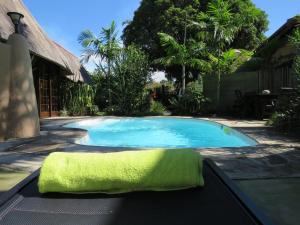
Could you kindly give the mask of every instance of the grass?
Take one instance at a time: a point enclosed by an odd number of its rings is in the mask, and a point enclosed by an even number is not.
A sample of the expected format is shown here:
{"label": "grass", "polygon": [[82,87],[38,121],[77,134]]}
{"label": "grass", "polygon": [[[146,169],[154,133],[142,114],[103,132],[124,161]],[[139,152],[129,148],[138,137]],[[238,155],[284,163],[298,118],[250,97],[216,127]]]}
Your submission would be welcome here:
{"label": "grass", "polygon": [[6,191],[13,187],[15,185],[29,175],[29,173],[16,171],[12,171],[8,170],[0,169],[0,192]]}

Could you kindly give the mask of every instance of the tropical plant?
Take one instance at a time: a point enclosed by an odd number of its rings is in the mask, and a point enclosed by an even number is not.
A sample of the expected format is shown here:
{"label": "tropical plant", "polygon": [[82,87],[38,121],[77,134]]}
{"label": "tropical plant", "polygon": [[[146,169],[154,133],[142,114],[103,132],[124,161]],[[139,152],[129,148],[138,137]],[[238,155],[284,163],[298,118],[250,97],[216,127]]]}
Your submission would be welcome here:
{"label": "tropical plant", "polygon": [[140,112],[148,110],[149,106],[149,94],[146,90],[146,86],[150,79],[150,72],[148,58],[144,53],[137,48],[133,46],[129,46],[122,49],[116,57],[115,57],[113,66],[112,67],[113,72],[112,81],[112,101],[114,106],[113,110],[117,113],[124,115],[131,115]]}
{"label": "tropical plant", "polygon": [[203,94],[203,85],[201,80],[200,80],[188,83],[185,94],[178,98],[171,99],[171,103],[173,108],[173,112],[176,114],[197,115],[199,115],[203,110],[203,105],[209,101]]}
{"label": "tropical plant", "polygon": [[258,48],[266,39],[264,32],[267,31],[269,22],[268,22],[266,13],[260,9],[259,9],[254,5],[252,0],[227,0],[231,5],[231,12],[234,14],[234,18],[238,18],[239,22],[240,29],[235,35],[235,37],[230,47],[236,49],[243,49],[247,50],[252,51]]}
{"label": "tropical plant", "polygon": [[66,108],[64,107],[63,109],[59,111],[59,116],[64,117],[68,116],[68,112]]}
{"label": "tropical plant", "polygon": [[59,89],[64,90],[64,94],[61,96],[60,100],[60,104],[63,109],[64,109],[61,113],[65,114],[68,113],[68,114],[73,116],[82,115],[87,115],[89,112],[89,108],[93,107],[94,103],[95,90],[94,86],[85,84],[83,83],[77,83],[66,80],[65,81],[60,83],[61,87]]}
{"label": "tropical plant", "polygon": [[182,94],[186,93],[185,92],[186,82],[186,68],[188,67],[201,70],[206,70],[209,68],[209,64],[205,61],[199,58],[198,57],[205,48],[205,44],[200,42],[194,42],[186,43],[185,37],[183,44],[178,43],[173,37],[167,34],[163,33],[158,33],[162,47],[163,47],[166,53],[166,56],[158,59],[155,61],[166,66],[180,65],[182,69],[181,79],[182,83]]}
{"label": "tropical plant", "polygon": [[151,101],[150,106],[149,115],[157,116],[164,115],[165,112],[167,111],[166,108],[161,102],[157,101]]}
{"label": "tropical plant", "polygon": [[89,62],[92,57],[93,57],[99,61],[95,65],[105,74],[107,82],[108,104],[111,104],[111,72],[113,61],[116,56],[120,50],[119,42],[117,37],[116,26],[115,22],[113,21],[109,28],[102,28],[99,37],[95,36],[92,31],[86,30],[81,32],[78,38],[79,43],[81,44],[83,48],[82,61],[85,63]]}
{"label": "tropical plant", "polygon": [[[135,44],[143,49],[149,55],[151,60],[154,59],[163,57],[164,53],[160,48],[159,40],[157,37],[157,33],[167,33],[173,37],[181,43],[183,42],[182,32],[184,28],[184,19],[187,12],[188,17],[187,20],[199,22],[198,17],[201,12],[206,13],[208,9],[208,4],[213,0],[171,0],[161,0],[157,1],[151,0],[142,0],[139,7],[136,11],[132,20],[126,26],[123,33],[123,38],[125,45]],[[268,26],[267,16],[265,12],[257,8],[251,0],[226,0],[231,6],[232,19],[241,18],[241,29],[235,34],[233,42],[229,47],[232,48],[252,50],[256,49],[265,39],[264,32],[267,30]],[[198,31],[192,27],[189,30],[187,38],[196,40],[196,38]],[[157,67],[159,65],[152,65]]]}
{"label": "tropical plant", "polygon": [[220,90],[221,74],[227,71],[221,69],[227,69],[227,65],[230,64],[231,59],[233,59],[235,54],[234,54],[233,50],[226,51],[230,45],[233,41],[236,34],[239,28],[237,18],[233,19],[233,14],[231,10],[230,4],[226,1],[222,0],[214,0],[208,3],[208,9],[206,14],[202,13],[200,18],[205,21],[210,31],[209,36],[210,40],[211,54],[211,58],[216,59],[217,75],[217,85],[216,92],[217,108],[219,107],[220,99]]}
{"label": "tropical plant", "polygon": [[229,74],[234,71],[234,65],[233,65],[237,59],[238,53],[237,55],[236,50],[232,49],[230,49],[227,51],[222,53],[219,57],[215,57],[213,54],[209,54],[210,61],[213,67],[218,68],[219,66],[219,70],[222,71],[222,74]]}

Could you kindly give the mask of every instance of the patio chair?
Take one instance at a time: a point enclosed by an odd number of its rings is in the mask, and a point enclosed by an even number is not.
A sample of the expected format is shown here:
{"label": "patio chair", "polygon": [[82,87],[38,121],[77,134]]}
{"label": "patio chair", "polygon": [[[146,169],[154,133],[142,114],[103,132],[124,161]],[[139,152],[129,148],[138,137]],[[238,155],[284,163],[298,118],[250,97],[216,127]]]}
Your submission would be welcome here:
{"label": "patio chair", "polygon": [[5,225],[11,224],[18,225],[52,225],[56,224],[63,225],[91,225],[95,224],[100,225],[177,225],[197,225],[201,224],[210,225],[230,224],[231,225],[271,225],[271,222],[254,205],[247,196],[241,192],[229,178],[209,159],[205,159],[203,171],[205,180],[205,186],[201,188],[190,189],[178,191],[158,192],[138,192],[114,195],[100,194],[69,194],[57,193],[41,194],[38,192],[37,183],[39,171],[35,172],[12,189],[1,196],[0,203],[0,224]]}

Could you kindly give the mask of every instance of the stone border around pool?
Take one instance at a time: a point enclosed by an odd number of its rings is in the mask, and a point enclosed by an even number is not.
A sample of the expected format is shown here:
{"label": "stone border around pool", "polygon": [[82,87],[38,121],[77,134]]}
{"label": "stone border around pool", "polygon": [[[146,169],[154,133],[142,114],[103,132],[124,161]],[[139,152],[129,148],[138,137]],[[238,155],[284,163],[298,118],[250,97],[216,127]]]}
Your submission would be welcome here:
{"label": "stone border around pool", "polygon": [[[213,120],[208,118],[187,117],[181,116],[156,116],[134,117],[122,117],[112,116],[108,116],[106,117],[89,117],[84,119],[80,119],[76,121],[69,122],[59,125],[60,129],[63,129],[75,131],[85,132],[85,134],[84,135],[77,138],[71,142],[71,143],[76,145],[90,147],[116,149],[138,150],[157,149],[163,149],[161,148],[144,148],[146,149],[135,147],[123,147],[103,146],[99,146],[87,145],[81,144],[77,142],[78,140],[87,136],[88,130],[80,128],[72,128],[64,127],[67,125],[73,123],[75,123],[88,120],[95,120],[101,118],[106,119],[127,118],[170,118],[187,119],[204,120],[218,125],[227,127],[231,129],[235,132],[239,132],[240,133],[251,140],[257,143],[257,144],[253,146],[231,147],[219,147],[223,149],[232,148],[243,148],[256,147],[260,145],[261,143],[253,137],[245,133],[241,130],[236,128],[233,128],[229,126],[219,122]],[[204,147],[201,147],[197,148],[188,148],[191,149],[216,149],[216,147],[210,147],[206,148]],[[167,149],[175,149],[173,148],[164,148]]]}
{"label": "stone border around pool", "polygon": [[[239,120],[227,118],[206,118],[184,117],[177,118],[184,118],[205,119],[225,125],[235,129],[258,141],[258,145],[249,147],[231,148],[210,148],[194,149],[202,154],[204,157],[208,157],[212,159],[233,179],[280,178],[300,177],[300,145],[299,141],[275,132],[269,127],[265,126],[264,121]],[[31,172],[39,167],[42,161],[49,153],[57,151],[74,152],[113,152],[127,150],[137,150],[137,148],[103,147],[74,144],[75,140],[86,135],[86,131],[81,129],[69,128],[62,127],[69,123],[87,119],[112,118],[120,118],[112,116],[109,117],[63,117],[45,119],[41,121],[41,135],[28,141],[25,140],[17,143],[8,144],[9,142],[0,143],[0,168],[5,168]]]}

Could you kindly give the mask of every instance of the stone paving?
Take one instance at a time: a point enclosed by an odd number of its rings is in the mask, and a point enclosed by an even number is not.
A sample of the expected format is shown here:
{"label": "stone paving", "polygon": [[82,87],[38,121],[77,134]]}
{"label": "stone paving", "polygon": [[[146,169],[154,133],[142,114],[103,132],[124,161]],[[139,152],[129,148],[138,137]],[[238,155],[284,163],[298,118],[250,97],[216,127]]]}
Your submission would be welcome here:
{"label": "stone paving", "polygon": [[[207,149],[197,149],[203,156],[211,158],[233,179],[283,178],[300,177],[300,141],[277,133],[270,128],[266,126],[264,121],[237,120],[221,118],[202,118],[217,122],[237,129],[257,140],[260,144],[253,147],[231,148]],[[85,136],[87,132],[83,130],[62,128],[62,125],[70,122],[89,118],[87,117],[79,117],[77,118],[56,118],[46,119],[41,121],[41,136],[35,138],[19,140],[13,140],[0,143],[0,168],[21,171],[31,172],[39,168],[43,159],[50,153],[54,151],[66,151],[70,152],[79,151],[100,152],[121,151],[125,148],[109,148],[85,146],[74,144],[75,139]]]}

